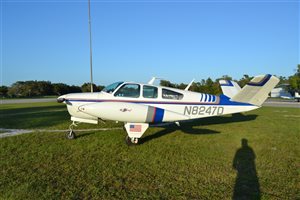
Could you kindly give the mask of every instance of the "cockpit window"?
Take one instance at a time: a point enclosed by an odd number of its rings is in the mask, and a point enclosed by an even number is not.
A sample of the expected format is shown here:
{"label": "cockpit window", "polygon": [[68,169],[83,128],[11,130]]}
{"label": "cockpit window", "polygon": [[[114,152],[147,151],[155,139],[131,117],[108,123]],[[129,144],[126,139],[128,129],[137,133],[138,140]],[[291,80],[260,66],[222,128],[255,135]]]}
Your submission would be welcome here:
{"label": "cockpit window", "polygon": [[112,84],[111,84],[105,87],[102,91],[108,93],[113,93],[116,88],[123,83],[125,82],[117,82]]}
{"label": "cockpit window", "polygon": [[157,98],[158,94],[158,90],[157,87],[150,86],[144,85],[143,88],[143,97],[146,98]]}
{"label": "cockpit window", "polygon": [[126,84],[122,86],[114,95],[114,96],[121,97],[125,97],[138,98],[140,95],[140,85],[136,84]]}
{"label": "cockpit window", "polygon": [[183,98],[183,94],[170,90],[166,89],[162,89],[162,98],[166,99],[170,99],[181,100]]}

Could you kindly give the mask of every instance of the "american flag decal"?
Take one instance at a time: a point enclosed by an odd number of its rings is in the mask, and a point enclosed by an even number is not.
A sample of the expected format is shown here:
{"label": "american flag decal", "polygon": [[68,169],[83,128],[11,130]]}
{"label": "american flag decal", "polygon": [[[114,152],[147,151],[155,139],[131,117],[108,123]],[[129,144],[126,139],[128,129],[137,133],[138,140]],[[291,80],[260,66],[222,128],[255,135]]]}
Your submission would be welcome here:
{"label": "american flag decal", "polygon": [[141,132],[142,130],[142,125],[130,125],[130,131],[135,132]]}

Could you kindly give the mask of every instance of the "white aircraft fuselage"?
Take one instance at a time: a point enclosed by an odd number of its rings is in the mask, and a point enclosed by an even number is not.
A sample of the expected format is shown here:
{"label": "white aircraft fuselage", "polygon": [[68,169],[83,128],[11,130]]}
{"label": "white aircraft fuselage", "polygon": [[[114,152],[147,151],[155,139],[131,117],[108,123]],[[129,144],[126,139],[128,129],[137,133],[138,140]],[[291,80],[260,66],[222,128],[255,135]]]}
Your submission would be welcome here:
{"label": "white aircraft fuselage", "polygon": [[[157,98],[145,98],[140,90],[140,96],[135,98],[129,97],[120,97],[114,95],[118,88],[112,93],[101,92],[89,93],[78,93],[65,95],[61,97],[66,99],[68,111],[72,117],[98,121],[98,118],[105,120],[110,120],[124,122],[147,123],[155,123],[179,121],[207,117],[229,114],[248,111],[255,109],[260,107],[251,104],[236,102],[230,102],[228,97],[224,96],[219,96],[176,89],[172,88],[156,86],[150,86],[158,88],[158,94]],[[177,92],[183,95],[183,99],[164,99],[162,96],[162,89],[166,89]],[[124,82],[121,86],[127,84],[132,84],[128,82]],[[142,87],[146,84],[138,84]]]}
{"label": "white aircraft fuselage", "polygon": [[219,96],[160,86],[155,86],[151,84],[146,84],[130,82],[118,82],[106,87],[102,92],[86,93],[78,93],[63,95],[58,98],[58,102],[64,102],[67,106],[67,108],[73,122],[80,122],[97,124],[99,120],[108,120],[124,122],[130,143],[137,143],[137,139],[141,137],[148,127],[149,124],[154,124],[166,122],[176,122],[193,119],[216,116],[249,111],[259,108],[266,98],[268,93],[278,82],[277,78],[270,75],[255,77],[245,88],[241,89],[235,82],[227,81],[220,82],[223,92],[229,94]]}

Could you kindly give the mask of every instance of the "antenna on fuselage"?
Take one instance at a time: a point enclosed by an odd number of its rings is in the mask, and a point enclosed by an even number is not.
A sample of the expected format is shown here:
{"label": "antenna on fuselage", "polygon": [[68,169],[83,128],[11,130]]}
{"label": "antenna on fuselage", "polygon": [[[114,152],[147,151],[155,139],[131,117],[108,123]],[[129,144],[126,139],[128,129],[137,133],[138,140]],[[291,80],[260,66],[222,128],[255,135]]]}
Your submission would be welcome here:
{"label": "antenna on fuselage", "polygon": [[188,85],[185,89],[186,91],[189,90],[189,89],[194,81],[196,80],[194,78]]}
{"label": "antenna on fuselage", "polygon": [[92,42],[91,27],[91,21],[90,6],[90,0],[88,0],[88,7],[89,23],[89,32],[90,48],[90,74],[91,84],[90,82],[91,86],[91,93],[93,93],[93,78],[92,63]]}
{"label": "antenna on fuselage", "polygon": [[153,77],[152,78],[148,83],[149,85],[153,85],[156,79],[157,80],[163,80],[163,78]]}

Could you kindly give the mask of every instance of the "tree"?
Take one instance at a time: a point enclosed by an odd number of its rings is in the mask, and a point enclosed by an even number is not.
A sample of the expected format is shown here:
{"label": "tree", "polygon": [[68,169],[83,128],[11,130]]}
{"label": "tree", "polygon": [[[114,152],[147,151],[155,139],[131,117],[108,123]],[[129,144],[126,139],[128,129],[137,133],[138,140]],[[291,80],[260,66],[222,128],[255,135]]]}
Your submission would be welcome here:
{"label": "tree", "polygon": [[300,92],[300,64],[298,64],[296,73],[292,76],[289,77],[288,81],[290,85],[290,91],[291,93]]}
{"label": "tree", "polygon": [[161,80],[160,83],[161,86],[170,87],[175,87],[175,84],[174,84],[169,81],[165,80]]}
{"label": "tree", "polygon": [[7,86],[0,86],[0,97],[6,97],[7,96],[8,88]]}
{"label": "tree", "polygon": [[[92,84],[88,83],[84,83],[81,87],[81,91],[84,92],[91,92],[91,86],[90,85]],[[96,92],[98,91],[98,89],[96,85],[94,83],[93,86],[93,91]]]}
{"label": "tree", "polygon": [[[224,80],[232,80],[232,77],[231,77],[227,75],[223,75],[221,79]],[[220,80],[219,78],[218,80]]]}
{"label": "tree", "polygon": [[98,85],[97,88],[98,91],[101,91],[106,87],[102,85]]}
{"label": "tree", "polygon": [[68,93],[78,93],[82,92],[81,89],[81,87],[73,85],[69,86],[68,85],[69,90]]}
{"label": "tree", "polygon": [[289,82],[287,78],[283,76],[280,76],[278,77],[280,81],[279,81],[278,85],[283,84],[288,84],[288,82]]}
{"label": "tree", "polygon": [[200,92],[199,88],[200,90],[200,84],[201,86],[200,82],[196,82],[192,83],[192,84],[189,90],[192,91],[196,92]]}
{"label": "tree", "polygon": [[22,81],[18,81],[14,83],[13,83],[11,87],[8,90],[7,95],[10,97],[21,97],[25,95],[26,90],[24,86],[24,82]]}
{"label": "tree", "polygon": [[238,81],[238,83],[242,89],[249,81],[250,83],[250,80],[254,77],[250,77],[250,76],[246,74],[242,76],[244,77],[242,78]]}
{"label": "tree", "polygon": [[38,90],[37,96],[39,96],[52,95],[53,93],[53,87],[50,81],[35,81],[34,86],[37,86]]}
{"label": "tree", "polygon": [[[53,93],[56,95],[60,95],[58,96],[69,93],[70,91],[70,86],[66,85],[68,84],[60,83],[54,83],[56,84],[52,84],[53,89]],[[81,91],[80,88],[79,90]]]}
{"label": "tree", "polygon": [[51,82],[47,81],[19,81],[15,83],[9,88],[9,89],[7,93],[9,97],[29,97],[38,96],[49,95],[53,94],[53,90]]}
{"label": "tree", "polygon": [[184,90],[187,86],[187,84],[182,83],[178,85],[177,84],[177,88]]}

